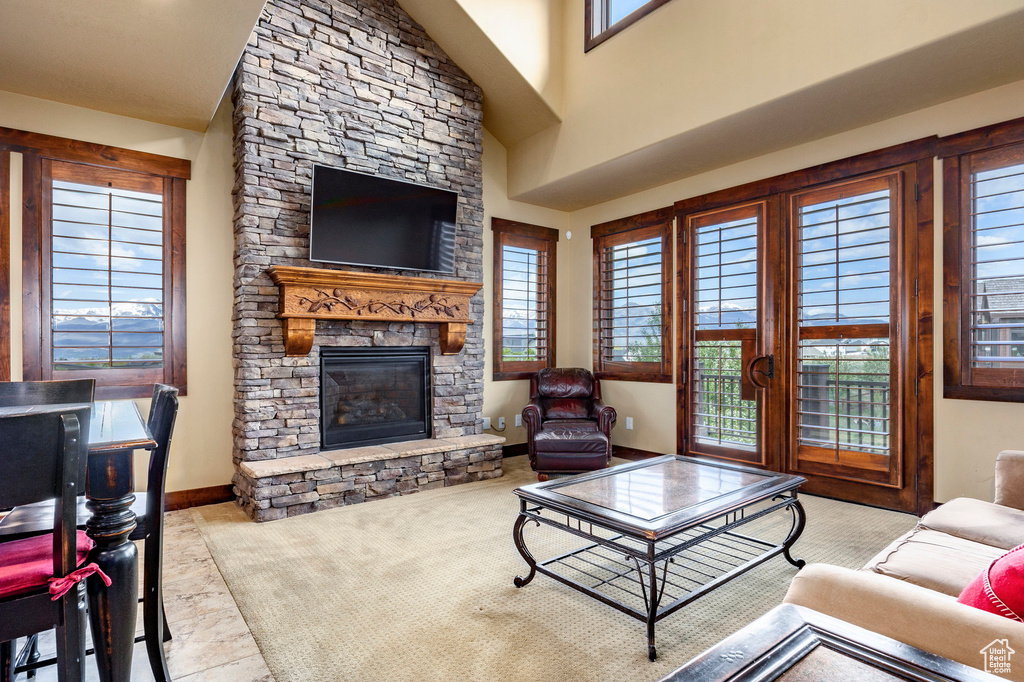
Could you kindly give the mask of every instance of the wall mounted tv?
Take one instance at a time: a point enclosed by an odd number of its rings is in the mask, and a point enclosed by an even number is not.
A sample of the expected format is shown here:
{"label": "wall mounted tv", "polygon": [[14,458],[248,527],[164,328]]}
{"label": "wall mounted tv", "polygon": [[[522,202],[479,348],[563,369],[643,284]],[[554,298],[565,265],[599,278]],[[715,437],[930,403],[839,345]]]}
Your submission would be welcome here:
{"label": "wall mounted tv", "polygon": [[453,273],[456,219],[458,194],[451,191],[314,164],[313,170],[310,227],[310,261]]}

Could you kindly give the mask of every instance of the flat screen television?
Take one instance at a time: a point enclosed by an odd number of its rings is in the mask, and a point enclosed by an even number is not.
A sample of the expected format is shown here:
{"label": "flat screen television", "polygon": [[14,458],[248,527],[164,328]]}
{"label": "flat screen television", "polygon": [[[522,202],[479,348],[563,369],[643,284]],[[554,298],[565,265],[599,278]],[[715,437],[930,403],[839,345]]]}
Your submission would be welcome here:
{"label": "flat screen television", "polygon": [[453,273],[458,194],[452,191],[320,165],[313,166],[310,226],[310,261]]}

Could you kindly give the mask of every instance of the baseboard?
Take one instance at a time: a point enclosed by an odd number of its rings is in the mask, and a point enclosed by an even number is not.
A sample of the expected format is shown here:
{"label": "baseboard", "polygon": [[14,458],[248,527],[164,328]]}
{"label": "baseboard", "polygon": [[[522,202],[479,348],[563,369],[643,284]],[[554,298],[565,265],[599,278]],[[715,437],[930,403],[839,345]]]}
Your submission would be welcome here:
{"label": "baseboard", "polygon": [[612,450],[612,456],[623,459],[635,461],[649,458],[662,456],[665,453],[660,453],[618,445],[613,445]]}
{"label": "baseboard", "polygon": [[223,485],[169,492],[165,493],[164,507],[166,511],[171,511],[235,500],[231,484]]}
{"label": "baseboard", "polygon": [[502,456],[505,458],[524,455],[528,454],[528,443],[518,443],[516,444],[506,445],[502,446]]}

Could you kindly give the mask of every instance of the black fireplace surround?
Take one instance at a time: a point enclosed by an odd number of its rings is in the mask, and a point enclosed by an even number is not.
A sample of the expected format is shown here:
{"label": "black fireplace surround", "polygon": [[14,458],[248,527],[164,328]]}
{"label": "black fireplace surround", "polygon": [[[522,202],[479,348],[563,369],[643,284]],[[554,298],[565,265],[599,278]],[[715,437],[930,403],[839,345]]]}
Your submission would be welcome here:
{"label": "black fireplace surround", "polygon": [[322,347],[320,351],[321,363],[320,380],[321,448],[327,450],[431,437],[431,355],[429,347],[402,347],[342,348]]}

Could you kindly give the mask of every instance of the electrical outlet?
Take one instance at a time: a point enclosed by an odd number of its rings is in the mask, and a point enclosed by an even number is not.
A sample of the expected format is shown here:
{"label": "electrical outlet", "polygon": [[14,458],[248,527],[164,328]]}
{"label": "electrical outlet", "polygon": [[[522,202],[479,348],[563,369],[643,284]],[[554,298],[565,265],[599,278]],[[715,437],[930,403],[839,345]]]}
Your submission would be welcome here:
{"label": "electrical outlet", "polygon": [[628,430],[633,430],[633,418],[631,417],[626,417],[625,420],[625,429]]}
{"label": "electrical outlet", "polygon": [[514,424],[517,428],[522,426],[522,415],[517,413],[514,417]]}
{"label": "electrical outlet", "polygon": [[498,430],[504,429],[505,427],[505,418],[503,417],[498,417],[497,422],[497,426]]}
{"label": "electrical outlet", "polygon": [[490,417],[483,417],[482,422],[483,420],[483,429],[486,430],[490,430],[491,428],[491,421]]}

